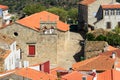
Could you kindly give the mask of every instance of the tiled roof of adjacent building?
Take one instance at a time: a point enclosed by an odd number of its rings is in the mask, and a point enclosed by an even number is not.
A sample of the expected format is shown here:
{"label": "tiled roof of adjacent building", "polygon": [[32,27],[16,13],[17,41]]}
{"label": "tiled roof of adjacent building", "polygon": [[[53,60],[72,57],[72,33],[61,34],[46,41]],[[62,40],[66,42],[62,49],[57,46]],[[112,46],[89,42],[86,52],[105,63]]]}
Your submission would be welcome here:
{"label": "tiled roof of adjacent building", "polygon": [[29,28],[39,31],[40,27],[40,21],[52,21],[57,23],[57,24],[56,28],[62,31],[68,31],[69,29],[69,25],[59,20],[59,16],[56,15],[46,11],[41,11],[43,12],[36,13],[24,18],[17,21],[16,20],[17,23]]}
{"label": "tiled roof of adjacent building", "polygon": [[103,9],[115,9],[116,7],[116,9],[120,8],[120,4],[119,3],[117,4],[109,4],[101,5]]}
{"label": "tiled roof of adjacent building", "polygon": [[62,76],[61,80],[83,80],[82,77],[86,76],[87,80],[92,80],[94,78],[92,76],[88,75],[84,75],[79,72],[75,71],[74,71],[70,73],[63,76]]}
{"label": "tiled roof of adjacent building", "polygon": [[[10,44],[8,45],[12,44],[15,40],[12,38],[11,38],[8,36],[0,33],[0,44],[2,43],[6,44]],[[1,46],[2,45],[0,45],[0,46]]]}
{"label": "tiled roof of adjacent building", "polygon": [[113,51],[119,49],[112,46],[109,45],[107,49],[107,51]]}
{"label": "tiled roof of adjacent building", "polygon": [[99,56],[88,59],[80,62],[78,62],[74,64],[73,64],[72,68],[74,69],[72,70],[79,70],[77,71],[82,70],[84,71],[91,70],[95,69],[99,71],[100,70],[105,70],[112,69],[114,64],[114,62],[115,60],[107,56],[99,55]]}
{"label": "tiled roof of adjacent building", "polygon": [[108,57],[112,56],[113,53],[117,54],[116,55],[116,57],[120,58],[120,49],[116,49],[116,50],[104,52],[99,54],[101,55],[108,56]]}
{"label": "tiled roof of adjacent building", "polygon": [[8,9],[8,6],[2,5],[0,5],[0,9],[4,10]]}
{"label": "tiled roof of adjacent building", "polygon": [[79,4],[88,5],[96,1],[97,0],[83,0],[79,2]]}
{"label": "tiled roof of adjacent building", "polygon": [[33,69],[27,68],[21,68],[23,69],[16,70],[15,74],[26,77],[27,78],[29,78],[33,80],[56,80],[58,78],[56,76],[42,72],[43,71],[38,71]]}
{"label": "tiled roof of adjacent building", "polygon": [[118,75],[120,75],[120,71],[119,71],[112,69],[113,70],[108,70],[104,72],[97,74],[97,80],[120,80],[120,76]]}

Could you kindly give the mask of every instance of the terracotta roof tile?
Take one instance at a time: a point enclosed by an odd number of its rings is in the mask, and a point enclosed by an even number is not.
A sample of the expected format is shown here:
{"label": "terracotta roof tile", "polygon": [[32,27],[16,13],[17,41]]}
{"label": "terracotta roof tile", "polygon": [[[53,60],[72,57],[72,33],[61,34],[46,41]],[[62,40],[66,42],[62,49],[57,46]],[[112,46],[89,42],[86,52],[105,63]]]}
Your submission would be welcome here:
{"label": "terracotta roof tile", "polygon": [[113,9],[118,8],[116,9],[120,8],[120,4],[108,4],[104,5],[101,5],[103,9]]}
{"label": "terracotta roof tile", "polygon": [[56,80],[58,78],[56,76],[42,72],[43,71],[38,71],[28,68],[21,68],[23,69],[16,70],[15,74],[26,77],[27,78],[29,78],[33,80]]}
{"label": "terracotta roof tile", "polygon": [[120,58],[120,49],[116,49],[116,50],[104,52],[99,54],[102,55],[111,57],[113,53],[116,53],[116,57]]}
{"label": "terracotta roof tile", "polygon": [[96,1],[97,0],[82,0],[82,2],[81,0],[79,4],[88,5]]}
{"label": "terracotta roof tile", "polygon": [[0,7],[3,11],[4,10],[8,9],[8,6],[2,5],[0,5]]}
{"label": "terracotta roof tile", "polygon": [[87,77],[87,80],[93,80],[93,77],[88,75],[84,75],[79,72],[75,71],[74,71],[70,73],[63,76],[62,76],[61,80],[82,80],[82,77],[85,76]]}
{"label": "terracotta roof tile", "polygon": [[105,56],[99,55],[99,56],[88,59],[80,62],[78,62],[74,64],[73,64],[72,68],[74,69],[72,70],[83,70],[84,71],[91,70],[95,69],[99,71],[100,70],[105,70],[112,69],[112,68],[114,64],[114,59],[110,58],[111,57]]}
{"label": "terracotta roof tile", "polygon": [[97,80],[120,80],[120,75],[119,77],[120,71],[114,70],[115,69],[111,70],[108,70],[104,72],[97,74]]}
{"label": "terracotta roof tile", "polygon": [[107,51],[113,51],[119,49],[112,46],[109,45],[107,49]]}
{"label": "terracotta roof tile", "polygon": [[40,27],[40,21],[49,21],[47,20],[57,22],[57,29],[64,31],[68,31],[69,29],[69,25],[68,25],[64,23],[59,20],[59,16],[56,15],[46,11],[44,11],[37,13],[33,14],[30,16],[24,18],[17,21],[16,20],[17,23],[29,28],[39,31]]}

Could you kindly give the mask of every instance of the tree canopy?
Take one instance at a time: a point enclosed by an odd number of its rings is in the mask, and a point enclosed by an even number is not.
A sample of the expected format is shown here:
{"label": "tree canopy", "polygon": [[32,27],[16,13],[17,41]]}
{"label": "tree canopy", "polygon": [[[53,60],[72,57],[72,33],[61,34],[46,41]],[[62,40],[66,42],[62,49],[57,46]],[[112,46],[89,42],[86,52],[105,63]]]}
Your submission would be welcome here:
{"label": "tree canopy", "polygon": [[68,13],[67,12],[67,11],[62,8],[53,7],[46,10],[59,16],[60,16],[60,20],[65,21],[66,21]]}
{"label": "tree canopy", "polygon": [[26,5],[23,9],[23,12],[27,14],[28,15],[30,15],[34,13],[42,11],[46,9],[45,6],[43,6],[39,4],[30,4]]}

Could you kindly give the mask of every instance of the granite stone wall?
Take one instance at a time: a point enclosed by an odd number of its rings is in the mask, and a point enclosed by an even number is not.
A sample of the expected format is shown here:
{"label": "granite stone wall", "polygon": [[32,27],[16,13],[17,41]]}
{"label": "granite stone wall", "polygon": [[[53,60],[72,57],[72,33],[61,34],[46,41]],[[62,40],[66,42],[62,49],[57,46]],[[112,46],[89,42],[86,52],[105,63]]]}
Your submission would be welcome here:
{"label": "granite stone wall", "polygon": [[[50,60],[51,65],[52,64],[56,64],[57,62],[57,51],[59,47],[59,42],[61,46],[61,42],[59,41],[66,42],[64,41],[69,38],[66,38],[68,36],[68,32],[57,31],[57,34],[49,35],[51,34],[44,35],[46,34],[40,34],[40,32],[26,27],[18,24],[16,23],[14,24],[13,24],[9,26],[7,26],[7,27],[0,30],[0,33],[6,34],[10,36],[11,37],[15,38],[18,45],[21,47],[22,61],[26,60],[30,62],[30,64],[34,64],[43,62],[49,60]],[[30,57],[28,54],[28,45],[32,45],[30,44],[35,45],[35,55],[34,57]],[[65,43],[63,43],[62,48],[64,44]]]}

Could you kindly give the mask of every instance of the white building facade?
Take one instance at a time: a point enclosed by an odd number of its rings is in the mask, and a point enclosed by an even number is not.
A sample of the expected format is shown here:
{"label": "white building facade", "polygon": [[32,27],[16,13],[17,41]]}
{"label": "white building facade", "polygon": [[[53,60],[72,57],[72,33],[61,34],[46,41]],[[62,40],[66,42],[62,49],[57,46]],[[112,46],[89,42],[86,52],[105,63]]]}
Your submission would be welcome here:
{"label": "white building facade", "polygon": [[[111,4],[101,5],[101,6],[99,10],[101,11],[97,13],[102,15],[100,19],[101,20],[97,19],[100,20],[95,24],[95,28],[101,28],[111,30],[116,28],[114,27],[120,27],[120,4],[116,3],[118,4]],[[99,16],[101,15],[96,15]]]}
{"label": "white building facade", "polygon": [[10,45],[10,51],[11,51],[9,55],[5,58],[4,62],[4,66],[6,67],[4,67],[5,69],[6,70],[11,70],[19,67],[20,55],[20,49],[16,49],[16,42],[14,42],[14,43]]}

